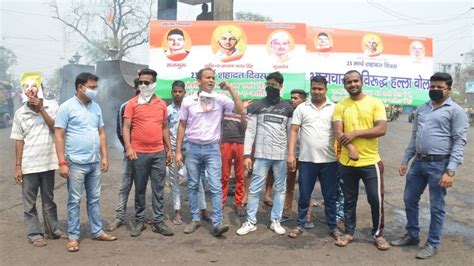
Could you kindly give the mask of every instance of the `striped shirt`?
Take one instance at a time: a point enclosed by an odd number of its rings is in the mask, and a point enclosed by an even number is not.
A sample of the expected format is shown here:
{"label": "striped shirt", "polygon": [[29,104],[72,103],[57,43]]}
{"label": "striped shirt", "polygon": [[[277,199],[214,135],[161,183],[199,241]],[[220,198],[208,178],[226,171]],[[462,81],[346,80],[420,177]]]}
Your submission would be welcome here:
{"label": "striped shirt", "polygon": [[[54,142],[54,133],[49,128],[41,115],[31,110],[25,103],[15,113],[10,139],[23,140],[24,144],[22,159],[22,174],[38,173],[58,169],[58,162]],[[50,117],[54,119],[58,106],[56,102],[43,99],[43,107]]]}

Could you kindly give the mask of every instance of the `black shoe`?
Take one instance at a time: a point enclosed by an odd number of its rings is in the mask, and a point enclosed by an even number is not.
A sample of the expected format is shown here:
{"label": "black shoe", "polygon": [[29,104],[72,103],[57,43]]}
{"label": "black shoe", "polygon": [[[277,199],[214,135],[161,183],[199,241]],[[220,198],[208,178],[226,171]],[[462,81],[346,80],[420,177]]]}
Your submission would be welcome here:
{"label": "black shoe", "polygon": [[426,244],[421,251],[417,254],[416,258],[421,259],[427,259],[432,257],[437,254],[437,249],[428,244]]}
{"label": "black shoe", "polygon": [[131,223],[131,230],[130,234],[132,237],[136,237],[140,236],[143,230],[145,230],[145,227],[143,222],[138,222],[140,223]]}
{"label": "black shoe", "polygon": [[229,230],[229,226],[228,225],[220,224],[216,226],[215,226],[213,231],[213,235],[216,237],[219,237],[220,236]]}
{"label": "black shoe", "polygon": [[410,234],[405,234],[402,238],[395,240],[393,240],[390,244],[393,246],[411,246],[418,245],[420,241],[418,238],[415,238],[409,235]]}
{"label": "black shoe", "polygon": [[151,228],[153,232],[161,234],[165,236],[170,236],[174,235],[173,231],[163,222],[159,222],[161,223],[156,223],[151,225]]}

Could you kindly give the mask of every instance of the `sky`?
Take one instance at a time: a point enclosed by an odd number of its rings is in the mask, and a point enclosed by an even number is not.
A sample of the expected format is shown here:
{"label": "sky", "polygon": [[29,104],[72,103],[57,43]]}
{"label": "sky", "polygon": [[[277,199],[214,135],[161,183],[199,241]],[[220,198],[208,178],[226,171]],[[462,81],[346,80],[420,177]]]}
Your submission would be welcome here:
{"label": "sky", "polygon": [[[234,0],[234,11],[251,11],[270,17],[277,22],[301,22],[320,27],[360,30],[412,36],[429,37],[433,39],[435,70],[439,63],[462,63],[466,58],[460,54],[471,52],[473,48],[474,26],[474,0],[457,1],[453,0],[438,1],[434,0],[391,1],[371,0],[317,0]],[[18,63],[12,69],[17,78],[25,71],[40,71],[45,77],[51,76],[54,70],[68,63],[68,61],[77,51],[80,55],[85,43],[79,36],[69,33],[59,21],[53,19],[49,0],[0,0],[0,45],[10,49],[18,56]],[[194,20],[201,10],[200,6],[190,6],[178,3],[178,20]],[[135,63],[148,64],[148,44],[132,50],[127,60]],[[71,0],[58,1],[60,9],[66,11],[71,4]]]}

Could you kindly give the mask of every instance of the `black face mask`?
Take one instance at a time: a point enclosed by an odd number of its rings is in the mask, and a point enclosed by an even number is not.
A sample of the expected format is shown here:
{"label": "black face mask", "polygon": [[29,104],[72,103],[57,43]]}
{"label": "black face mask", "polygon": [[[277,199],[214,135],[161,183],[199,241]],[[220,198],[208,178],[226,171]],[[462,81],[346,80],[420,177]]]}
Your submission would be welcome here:
{"label": "black face mask", "polygon": [[429,96],[431,100],[436,102],[441,100],[441,98],[442,100],[444,96],[443,94],[443,90],[429,90]]}
{"label": "black face mask", "polygon": [[266,89],[267,96],[266,97],[272,104],[276,104],[276,103],[280,102],[280,91],[277,89],[271,86],[267,86]]}

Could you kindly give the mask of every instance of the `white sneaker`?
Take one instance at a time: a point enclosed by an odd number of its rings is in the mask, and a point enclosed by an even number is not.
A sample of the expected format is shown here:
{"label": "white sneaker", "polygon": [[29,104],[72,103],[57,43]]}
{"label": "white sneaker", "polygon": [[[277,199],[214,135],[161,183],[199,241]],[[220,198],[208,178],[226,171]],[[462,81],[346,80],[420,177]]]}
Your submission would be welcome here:
{"label": "white sneaker", "polygon": [[242,236],[254,231],[258,229],[257,228],[256,225],[254,225],[248,221],[247,220],[236,232],[237,234]]}
{"label": "white sneaker", "polygon": [[270,225],[270,230],[274,231],[275,233],[280,235],[285,234],[286,231],[285,230],[280,224],[280,222],[276,220],[273,220],[271,226]]}

